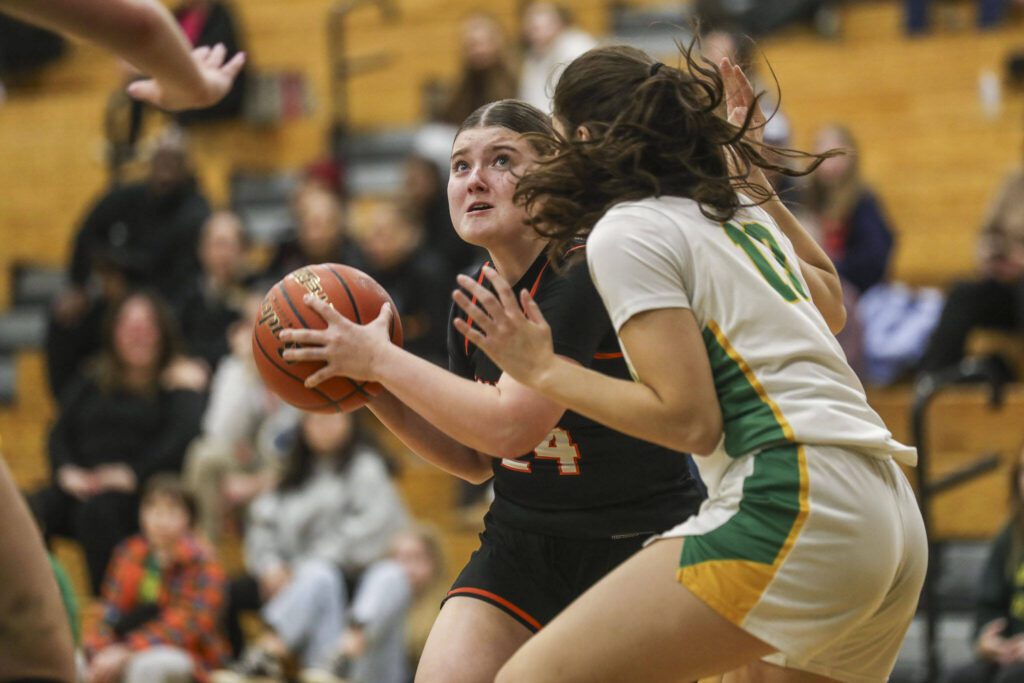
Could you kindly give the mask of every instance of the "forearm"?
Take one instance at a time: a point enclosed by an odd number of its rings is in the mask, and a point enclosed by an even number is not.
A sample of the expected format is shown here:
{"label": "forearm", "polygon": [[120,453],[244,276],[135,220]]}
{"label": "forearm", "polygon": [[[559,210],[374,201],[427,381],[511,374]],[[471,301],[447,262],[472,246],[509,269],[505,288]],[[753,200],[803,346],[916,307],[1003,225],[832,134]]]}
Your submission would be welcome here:
{"label": "forearm", "polygon": [[147,75],[161,80],[179,91],[204,88],[201,76],[190,55],[190,46],[170,12],[160,3],[154,0],[109,0],[99,3],[89,0],[0,0],[0,9],[26,21],[65,33],[69,33],[97,43],[115,52]]}
{"label": "forearm", "polygon": [[400,401],[454,440],[480,453],[496,457],[517,457],[535,447],[557,422],[557,418],[549,425],[537,426],[535,416],[516,411],[500,387],[459,377],[444,369],[393,346],[389,346],[377,365],[376,378]]}
{"label": "forearm", "polygon": [[437,467],[462,479],[476,483],[487,480],[491,476],[490,457],[460,443],[441,431],[386,390],[367,405],[382,423],[419,457]]}
{"label": "forearm", "polygon": [[670,406],[649,386],[641,382],[617,379],[574,364],[556,356],[553,360],[527,384],[545,396],[571,410],[620,432],[678,451],[703,455],[708,454],[716,447],[721,435],[721,421],[709,421],[696,404],[689,406]]}
{"label": "forearm", "polygon": [[821,313],[832,332],[837,333],[844,328],[846,320],[846,312],[843,300],[842,284],[834,264],[814,238],[809,234],[776,194],[762,171],[758,169],[751,174],[750,181],[773,193],[770,200],[761,205],[791,242],[800,261],[801,272],[808,285],[812,301]]}
{"label": "forearm", "polygon": [[0,457],[0,583],[4,588],[0,595],[0,680],[38,677],[70,682],[74,680],[74,661],[70,629],[53,573],[46,556],[41,538],[21,495],[16,488],[4,461]]}

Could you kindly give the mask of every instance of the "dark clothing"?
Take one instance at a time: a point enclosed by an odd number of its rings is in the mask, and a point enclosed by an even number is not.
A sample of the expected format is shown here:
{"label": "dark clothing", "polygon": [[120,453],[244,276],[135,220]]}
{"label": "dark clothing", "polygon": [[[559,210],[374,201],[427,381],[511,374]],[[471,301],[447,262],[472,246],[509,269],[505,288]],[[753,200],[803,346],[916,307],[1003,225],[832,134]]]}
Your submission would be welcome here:
{"label": "dark clothing", "polygon": [[193,181],[188,181],[172,191],[164,194],[155,194],[146,183],[133,183],[111,188],[89,212],[75,238],[69,273],[71,282],[78,287],[84,287],[96,263],[105,262],[124,272],[134,284],[154,288],[170,302],[180,297],[182,285],[193,281],[200,271],[197,254],[201,226],[210,213],[210,206]]}
{"label": "dark clothing", "polygon": [[1002,666],[995,662],[979,660],[956,669],[942,679],[944,683],[1024,683],[1024,661]]}
{"label": "dark clothing", "polygon": [[[188,10],[181,8],[175,11],[175,17],[180,23],[189,12],[203,11],[204,15],[196,15],[195,20],[200,27],[198,35],[192,42],[193,46],[214,46],[219,43],[224,45],[226,49],[225,63],[245,49],[237,28],[237,23],[229,4],[221,2],[213,2],[204,10]],[[196,122],[220,120],[238,117],[243,110],[248,73],[247,65],[240,72],[226,96],[217,103],[204,109],[182,112],[176,115],[176,120],[184,126]]]}
{"label": "dark clothing", "polygon": [[240,319],[244,290],[231,290],[223,292],[215,292],[204,286],[199,277],[194,282],[193,287],[185,293],[176,311],[187,353],[192,356],[204,359],[211,371],[215,370],[220,359],[229,353],[228,332],[231,325]]}
{"label": "dark clothing", "polygon": [[105,464],[124,464],[134,469],[139,488],[151,474],[161,471],[180,471],[186,447],[198,433],[203,407],[203,396],[193,391],[159,391],[151,395],[140,395],[121,390],[104,392],[92,378],[79,378],[69,386],[60,403],[60,415],[51,431],[49,443],[51,471],[55,481],[51,486],[33,493],[30,503],[49,534],[74,538],[83,545],[94,594],[98,592],[114,547],[138,529],[138,495],[105,491],[82,502],[66,493],[56,485],[57,471],[66,464],[89,469]]}
{"label": "dark clothing", "polygon": [[576,598],[640,549],[648,536],[641,535],[617,539],[562,538],[526,532],[504,526],[488,514],[485,518],[485,530],[480,534],[481,546],[472,555],[445,598],[461,596],[483,600],[503,610],[533,632],[539,631]]}
{"label": "dark clothing", "polygon": [[[988,558],[978,585],[975,638],[987,624],[997,619],[1006,619],[1006,627],[1003,632],[1004,638],[1024,634],[1024,556],[1011,564],[1014,530],[1012,521],[996,536],[991,545]],[[1024,683],[1024,661],[1004,666],[994,662],[979,660],[952,672],[943,679],[944,683]]]}
{"label": "dark clothing", "polygon": [[246,612],[258,610],[263,606],[258,580],[255,576],[246,573],[229,580],[228,584],[227,597],[223,618],[224,622],[224,628],[230,647],[232,658],[237,659],[242,653],[245,643],[245,636],[241,622],[241,615]]}
{"label": "dark clothing", "polygon": [[71,385],[62,398],[60,414],[50,433],[49,448],[51,471],[55,474],[63,464],[91,468],[106,464],[126,464],[134,470],[140,484],[153,474],[161,471],[180,472],[186,447],[198,433],[205,400],[198,392],[183,390],[160,390],[150,395],[142,395],[124,390],[104,391],[93,378],[81,378]]}
{"label": "dark clothing", "polygon": [[104,297],[91,300],[87,309],[80,318],[70,324],[64,324],[51,312],[48,323],[45,345],[45,350],[48,378],[52,397],[59,400],[63,397],[67,387],[80,373],[86,360],[101,351],[103,324],[107,314],[109,303]]}
{"label": "dark clothing", "polygon": [[864,189],[850,214],[842,224],[830,230],[825,239],[824,248],[834,263],[841,277],[855,286],[859,295],[885,278],[894,245],[893,235],[877,198],[871,191]]}
{"label": "dark clothing", "polygon": [[272,283],[278,281],[298,268],[323,262],[331,262],[351,266],[367,273],[368,269],[365,257],[356,243],[350,239],[345,239],[333,257],[324,261],[312,261],[302,250],[297,239],[293,238],[279,245],[270,263],[258,280]]}
{"label": "dark clothing", "polygon": [[1012,567],[1010,563],[1010,555],[1013,543],[1013,525],[1007,525],[992,542],[989,555],[982,575],[979,579],[977,599],[976,634],[987,624],[996,619],[1005,618],[1008,623],[1003,635],[1010,637],[1024,632],[1024,557],[1020,558]]}
{"label": "dark clothing", "polygon": [[99,595],[110,558],[119,543],[138,531],[139,498],[135,495],[111,492],[106,492],[81,501],[69,495],[55,485],[34,492],[29,497],[29,503],[34,513],[46,530],[47,539],[53,536],[75,539],[82,547],[93,595]]}
{"label": "dark clothing", "polygon": [[[505,526],[532,533],[571,538],[605,538],[666,530],[695,513],[701,500],[688,468],[688,456],[619,433],[567,410],[543,444],[515,459],[493,460],[495,500],[490,510],[494,520]],[[555,352],[605,374],[627,380],[630,376],[610,321],[579,252],[560,274],[542,253],[512,289],[529,288],[551,328]],[[503,373],[483,352],[471,344],[451,326],[449,330],[449,366],[456,375],[487,383],[495,384]],[[454,308],[452,315],[465,316]]]}
{"label": "dark clothing", "polygon": [[921,362],[921,371],[933,372],[959,363],[963,358],[968,337],[971,331],[977,328],[993,328],[1007,330],[1024,328],[1024,281],[1010,284],[991,279],[976,281],[967,281],[956,283],[949,294],[938,323],[931,337]]}
{"label": "dark clothing", "polygon": [[454,278],[448,280],[444,262],[433,251],[418,249],[403,262],[385,271],[372,269],[368,272],[392,297],[402,322],[405,349],[418,356],[443,366],[446,355],[443,341],[450,301],[449,293],[454,286]]}

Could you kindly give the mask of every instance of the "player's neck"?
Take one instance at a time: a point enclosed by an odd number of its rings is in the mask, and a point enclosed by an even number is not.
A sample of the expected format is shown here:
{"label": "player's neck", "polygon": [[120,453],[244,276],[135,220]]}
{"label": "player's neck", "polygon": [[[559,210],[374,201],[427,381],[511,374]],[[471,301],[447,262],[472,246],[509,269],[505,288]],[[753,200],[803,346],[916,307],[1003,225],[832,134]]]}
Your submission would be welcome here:
{"label": "player's neck", "polygon": [[514,284],[523,276],[546,246],[546,242],[537,238],[504,248],[489,250],[490,259],[496,270],[510,283]]}

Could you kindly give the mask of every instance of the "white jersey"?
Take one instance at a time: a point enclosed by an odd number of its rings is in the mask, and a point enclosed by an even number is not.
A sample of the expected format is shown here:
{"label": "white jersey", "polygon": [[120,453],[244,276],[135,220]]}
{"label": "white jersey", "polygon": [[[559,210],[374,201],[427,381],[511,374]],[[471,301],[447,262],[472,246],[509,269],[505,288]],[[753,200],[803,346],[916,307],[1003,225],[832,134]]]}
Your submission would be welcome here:
{"label": "white jersey", "polygon": [[677,307],[691,309],[702,331],[723,416],[724,440],[719,449],[734,458],[785,442],[839,446],[910,465],[916,464],[916,450],[897,442],[867,401],[862,385],[846,361],[843,352],[812,302],[792,244],[766,212],[756,206],[741,210],[730,222],[718,223],[705,217],[695,201],[678,197],[662,197],[619,203],[600,218],[588,240],[587,256],[593,278],[617,331],[633,316],[647,310]]}

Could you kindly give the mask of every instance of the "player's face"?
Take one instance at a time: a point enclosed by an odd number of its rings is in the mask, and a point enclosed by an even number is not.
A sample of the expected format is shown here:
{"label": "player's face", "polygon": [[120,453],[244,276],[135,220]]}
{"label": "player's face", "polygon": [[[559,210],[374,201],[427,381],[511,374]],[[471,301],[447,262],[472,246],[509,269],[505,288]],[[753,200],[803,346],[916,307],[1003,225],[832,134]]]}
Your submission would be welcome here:
{"label": "player's face", "polygon": [[448,189],[449,205],[453,226],[464,241],[489,249],[509,240],[519,240],[532,229],[525,224],[526,214],[522,206],[515,203],[513,197],[519,179],[535,159],[534,151],[519,134],[502,127],[488,127],[464,130],[456,139],[453,148]]}

